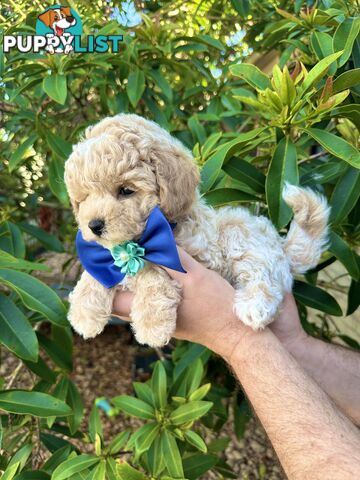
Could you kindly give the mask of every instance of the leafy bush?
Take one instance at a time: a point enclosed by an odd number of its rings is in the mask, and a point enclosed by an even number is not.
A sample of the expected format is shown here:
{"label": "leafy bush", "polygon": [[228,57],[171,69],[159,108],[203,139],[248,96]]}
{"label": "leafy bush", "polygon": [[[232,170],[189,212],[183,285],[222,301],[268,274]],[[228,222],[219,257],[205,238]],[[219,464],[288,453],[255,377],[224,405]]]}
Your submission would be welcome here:
{"label": "leafy bush", "polygon": [[[328,340],[339,338],[356,349],[360,344],[340,330],[331,329],[331,316],[351,315],[358,307],[360,295],[358,246],[359,242],[360,184],[358,143],[360,127],[360,45],[357,3],[337,0],[282,2],[243,0],[201,2],[175,7],[171,2],[149,1],[141,24],[133,4],[129,7],[132,17],[124,28],[125,18],[106,3],[92,6],[85,1],[77,6],[87,33],[124,34],[124,42],[120,54],[47,55],[11,53],[0,58],[3,161],[0,167],[0,343],[20,362],[0,392],[2,454],[0,464],[4,479],[144,479],[199,478],[210,468],[221,478],[236,478],[222,455],[229,439],[221,437],[221,428],[233,411],[235,433],[241,438],[250,413],[243,395],[222,364],[200,345],[178,342],[169,359],[155,365],[151,380],[134,384],[135,397],[116,397],[104,405],[110,414],[127,413],[145,421],[136,432],[124,431],[112,439],[104,439],[97,405],[93,407],[87,432],[82,428],[83,406],[80,394],[69,376],[72,368],[72,335],[66,320],[66,307],[59,294],[32,275],[48,267],[38,261],[38,252],[49,251],[74,253],[74,226],[62,177],[65,160],[86,126],[107,115],[130,111],[152,118],[191,148],[202,172],[201,194],[213,205],[244,204],[257,213],[268,214],[281,233],[287,229],[292,214],[280,198],[285,181],[311,187],[326,195],[332,207],[329,250],[314,270],[296,281],[294,291],[305,330]],[[32,3],[24,1],[1,9],[2,33],[33,33],[37,14]],[[343,264],[349,287],[324,280],[319,274],[336,262]],[[36,379],[30,390],[12,390],[17,375],[23,367],[33,371]],[[331,293],[341,291],[349,296],[346,313]],[[37,455],[40,444],[49,451],[49,459],[39,466]],[[307,306],[319,311],[316,324],[308,315]],[[93,443],[93,454],[85,453],[88,443]],[[49,329],[39,327],[49,322]]]}

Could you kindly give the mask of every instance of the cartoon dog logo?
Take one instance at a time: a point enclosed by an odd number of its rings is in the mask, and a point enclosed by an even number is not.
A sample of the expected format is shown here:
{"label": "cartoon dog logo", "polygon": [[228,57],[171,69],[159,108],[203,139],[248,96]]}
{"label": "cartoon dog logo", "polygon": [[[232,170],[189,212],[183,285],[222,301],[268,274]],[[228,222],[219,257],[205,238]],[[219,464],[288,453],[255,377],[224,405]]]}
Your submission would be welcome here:
{"label": "cartoon dog logo", "polygon": [[[78,22],[73,13],[70,7],[59,5],[54,6],[56,7],[50,7],[38,16],[38,20],[42,23],[46,30],[45,36],[50,40],[46,50],[53,55],[55,52],[67,54],[74,50],[69,42],[69,38],[74,32],[67,32],[67,30],[75,26]],[[53,37],[60,37],[61,43],[65,45],[64,48],[56,48],[54,47],[57,43]],[[52,38],[54,41],[50,42]]]}

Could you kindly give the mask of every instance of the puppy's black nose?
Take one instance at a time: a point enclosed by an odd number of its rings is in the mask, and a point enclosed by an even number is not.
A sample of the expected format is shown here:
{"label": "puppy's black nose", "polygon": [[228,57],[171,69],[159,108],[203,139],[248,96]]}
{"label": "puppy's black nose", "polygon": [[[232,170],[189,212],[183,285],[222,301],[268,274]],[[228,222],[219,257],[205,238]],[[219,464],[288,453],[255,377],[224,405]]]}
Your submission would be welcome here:
{"label": "puppy's black nose", "polygon": [[91,220],[88,224],[88,226],[93,233],[98,236],[101,236],[102,233],[104,228],[105,224],[104,220],[100,219],[93,219],[95,220]]}
{"label": "puppy's black nose", "polygon": [[74,17],[72,16],[66,16],[66,20],[70,23],[72,23],[74,21]]}

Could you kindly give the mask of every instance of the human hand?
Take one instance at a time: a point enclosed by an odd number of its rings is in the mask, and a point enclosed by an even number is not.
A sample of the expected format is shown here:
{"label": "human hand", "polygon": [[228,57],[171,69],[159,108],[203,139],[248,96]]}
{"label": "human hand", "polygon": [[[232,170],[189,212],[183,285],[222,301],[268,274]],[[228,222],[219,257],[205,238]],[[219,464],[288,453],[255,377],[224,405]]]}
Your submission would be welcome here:
{"label": "human hand", "polygon": [[[225,358],[229,358],[241,339],[248,335],[257,335],[250,328],[245,326],[233,313],[234,288],[216,272],[207,269],[189,255],[183,249],[178,248],[182,265],[187,272],[186,274],[172,270],[166,269],[170,276],[181,284],[183,288],[183,299],[178,309],[177,326],[175,334],[176,338],[203,344]],[[115,296],[113,307],[114,314],[124,317],[129,317],[133,295],[131,292],[119,292]]]}
{"label": "human hand", "polygon": [[288,293],[285,297],[279,313],[273,322],[268,326],[288,351],[292,353],[302,347],[306,343],[308,336],[303,329],[300,320],[295,300],[292,294]]}

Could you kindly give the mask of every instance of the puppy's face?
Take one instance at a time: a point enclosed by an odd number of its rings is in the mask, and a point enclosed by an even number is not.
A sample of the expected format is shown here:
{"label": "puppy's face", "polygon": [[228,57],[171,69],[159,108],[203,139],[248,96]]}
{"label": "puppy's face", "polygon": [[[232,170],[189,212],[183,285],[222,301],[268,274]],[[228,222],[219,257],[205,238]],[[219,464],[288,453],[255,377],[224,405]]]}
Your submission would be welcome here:
{"label": "puppy's face", "polygon": [[76,19],[72,16],[70,7],[61,7],[56,9],[50,9],[45,12],[38,17],[45,25],[52,28],[57,35],[62,35],[65,29],[76,24]]}
{"label": "puppy's face", "polygon": [[198,170],[189,151],[156,124],[132,114],[122,114],[115,117],[105,119],[87,131],[85,139],[75,146],[71,155],[65,166],[65,180],[78,224],[85,239],[89,241],[94,240],[108,248],[126,241],[138,239],[143,231],[148,217],[152,209],[158,205],[170,221],[175,221],[186,215],[194,200],[199,179]]}

